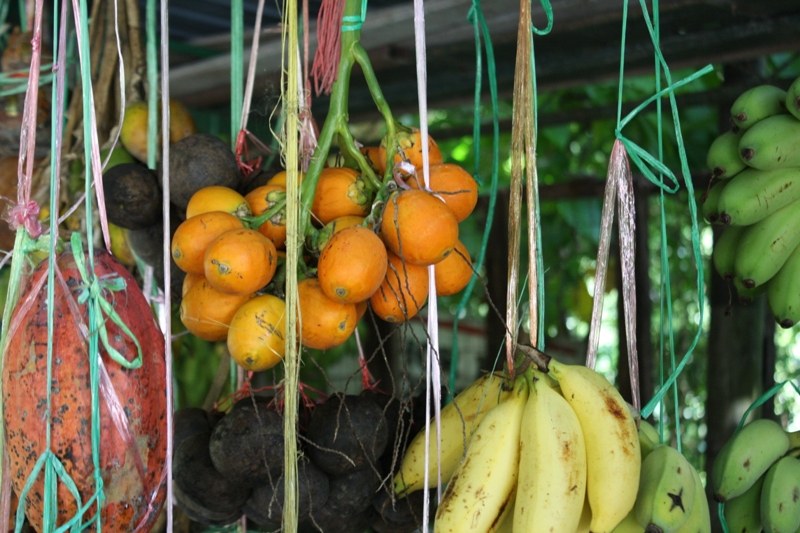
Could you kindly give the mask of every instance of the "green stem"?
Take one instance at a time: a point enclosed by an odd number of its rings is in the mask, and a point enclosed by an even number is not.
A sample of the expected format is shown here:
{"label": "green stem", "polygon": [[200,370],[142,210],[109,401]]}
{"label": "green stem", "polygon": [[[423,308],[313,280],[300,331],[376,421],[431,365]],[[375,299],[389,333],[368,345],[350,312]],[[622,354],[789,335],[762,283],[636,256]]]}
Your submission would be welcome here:
{"label": "green stem", "polygon": [[362,175],[370,192],[377,192],[381,187],[381,182],[377,177],[367,161],[366,157],[355,146],[355,140],[346,124],[341,124],[338,132],[340,136],[340,144],[339,148],[347,155],[354,159],[358,165]]}

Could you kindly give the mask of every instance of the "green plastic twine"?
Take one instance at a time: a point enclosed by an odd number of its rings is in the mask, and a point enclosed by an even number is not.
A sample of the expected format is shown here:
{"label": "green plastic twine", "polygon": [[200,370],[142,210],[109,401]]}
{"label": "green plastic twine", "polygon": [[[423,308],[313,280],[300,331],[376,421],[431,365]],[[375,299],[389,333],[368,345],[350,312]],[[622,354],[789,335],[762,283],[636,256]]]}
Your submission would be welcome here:
{"label": "green plastic twine", "polygon": [[[764,404],[775,396],[782,388],[788,384],[793,388],[798,395],[800,395],[800,389],[796,383],[792,380],[787,380],[776,384],[771,388],[756,399],[748,408],[744,413],[741,418],[734,433],[738,432],[745,424],[747,419],[752,411]],[[729,533],[729,529],[724,514],[725,503],[718,503],[718,514],[722,528],[724,533]]]}
{"label": "green plastic twine", "polygon": [[367,0],[362,0],[361,12],[360,15],[346,15],[342,17],[342,24],[341,29],[343,32],[356,31],[361,30],[366,17],[367,5]]}
{"label": "green plastic twine", "polygon": [[150,169],[157,169],[157,152],[158,130],[158,67],[156,17],[156,0],[147,0],[146,9],[146,48],[148,117],[147,130],[147,164]]}
{"label": "green plastic twine", "polygon": [[[541,0],[540,2],[545,13],[547,20],[547,26],[542,30],[537,29],[533,23],[531,26],[533,33],[542,36],[549,34],[552,29],[554,20],[552,7],[549,0]],[[536,97],[535,90],[534,92],[534,103]],[[534,90],[535,88],[535,76],[534,78]]]}
{"label": "green plastic twine", "polygon": [[[697,268],[697,284],[699,315],[697,331],[689,347],[668,378],[662,382],[661,388],[642,410],[641,414],[645,418],[649,417],[682,371],[698,343],[702,330],[704,307],[704,269],[701,254],[696,202],[683,140],[677,106],[674,93],[676,89],[712,71],[713,67],[709,65],[693,74],[677,82],[673,82],[670,70],[660,50],[657,30],[653,27],[658,20],[657,14],[652,21],[644,0],[640,0],[643,16],[655,48],[655,60],[663,71],[667,88],[658,91],[625,117],[621,119],[622,91],[624,75],[625,40],[628,2],[626,0],[624,7],[620,70],[620,82],[618,104],[618,123],[615,134],[625,147],[632,161],[647,179],[656,185],[662,193],[667,192],[674,194],[679,189],[679,182],[675,175],[662,161],[662,153],[656,158],[624,136],[621,130],[646,106],[664,96],[669,96],[681,169],[689,199],[689,208],[691,219],[691,239],[694,257]],[[667,285],[666,294],[662,296],[666,301],[666,317],[670,339],[670,350],[674,350],[672,339],[672,311],[669,287],[668,265],[666,261],[666,225],[662,199],[662,221],[661,228],[663,285]],[[658,117],[658,128],[662,128],[661,113]],[[672,186],[667,186],[664,182],[665,177],[672,182]],[[654,12],[658,10],[658,3],[654,0]],[[652,169],[658,171],[660,176],[656,177]]]}
{"label": "green plastic twine", "polygon": [[232,0],[231,5],[231,140],[232,146],[235,150],[241,124],[244,94],[243,81],[244,13],[243,0]]}
{"label": "green plastic twine", "polygon": [[458,325],[461,314],[467,306],[478,277],[477,273],[483,265],[495,212],[498,184],[499,156],[499,113],[494,52],[489,30],[481,8],[481,0],[474,0],[466,18],[474,27],[476,50],[476,75],[473,124],[474,168],[473,174],[478,182],[482,182],[479,175],[480,163],[480,140],[482,69],[482,59],[481,34],[486,51],[489,87],[491,100],[493,133],[491,182],[486,222],[479,252],[472,275],[459,302],[454,319],[452,338],[451,360],[448,384],[447,401],[451,400],[456,389],[457,373],[459,356],[458,351]]}

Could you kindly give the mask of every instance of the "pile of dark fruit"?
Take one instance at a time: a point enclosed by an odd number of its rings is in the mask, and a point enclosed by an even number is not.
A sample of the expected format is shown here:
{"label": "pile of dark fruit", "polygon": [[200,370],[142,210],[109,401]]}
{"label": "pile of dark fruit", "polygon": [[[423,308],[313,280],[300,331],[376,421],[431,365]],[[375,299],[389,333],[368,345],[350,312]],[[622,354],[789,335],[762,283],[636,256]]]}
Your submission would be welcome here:
{"label": "pile of dark fruit", "polygon": [[[298,468],[298,493],[299,533],[410,533],[420,527],[422,511],[422,493],[416,493],[406,499],[394,499],[391,492],[392,463],[398,464],[407,438],[416,432],[411,422],[424,423],[422,417],[400,402],[385,395],[367,392],[361,395],[333,395],[313,409],[309,417],[301,420]],[[175,449],[173,463],[173,488],[175,500],[181,509],[192,521],[215,526],[230,524],[244,516],[260,531],[280,531],[284,499],[284,420],[269,397],[249,396],[239,400],[226,415],[190,408],[175,413]]]}

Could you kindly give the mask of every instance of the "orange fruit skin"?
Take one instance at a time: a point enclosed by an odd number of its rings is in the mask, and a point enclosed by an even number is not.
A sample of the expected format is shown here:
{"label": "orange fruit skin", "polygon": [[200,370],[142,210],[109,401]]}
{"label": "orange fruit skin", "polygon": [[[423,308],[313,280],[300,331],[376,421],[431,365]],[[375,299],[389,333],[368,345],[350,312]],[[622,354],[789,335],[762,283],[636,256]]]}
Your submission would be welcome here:
{"label": "orange fruit skin", "polygon": [[169,101],[170,125],[170,142],[174,143],[197,132],[195,121],[186,107],[179,101],[171,98]]}
{"label": "orange fruit skin", "polygon": [[315,221],[323,225],[327,224],[337,218],[348,215],[367,216],[369,208],[369,200],[363,190],[363,183],[359,178],[359,173],[354,169],[339,167],[330,167],[322,169],[317,186],[311,208]]}
{"label": "orange fruit skin", "polygon": [[471,258],[466,248],[459,239],[456,244],[453,252],[440,262],[434,265],[434,269],[436,286],[436,292],[438,296],[449,296],[457,293],[466,287],[473,273]]}
{"label": "orange fruit skin", "polygon": [[124,113],[122,125],[120,131],[120,141],[125,149],[134,157],[143,162],[147,162],[147,136],[148,114],[148,106],[146,102],[134,102],[127,106]]}
{"label": "orange fruit skin", "polygon": [[332,237],[320,254],[317,273],[321,288],[325,295],[332,300],[344,303],[356,303],[366,300],[378,289],[386,273],[387,263],[387,250],[378,236],[370,230],[361,226],[353,226],[343,230]]}
{"label": "orange fruit skin", "polygon": [[[382,175],[385,170],[385,161],[381,163],[380,146],[368,146],[360,148],[360,152],[366,157],[367,161],[374,172]],[[384,160],[385,158],[385,152],[384,154]]]}
{"label": "orange fruit skin", "polygon": [[337,302],[330,299],[323,293],[318,278],[307,278],[298,283],[298,300],[301,319],[299,325],[302,345],[312,349],[326,350],[341,345],[351,336],[357,324],[358,318],[355,304]]}
{"label": "orange fruit skin", "polygon": [[205,271],[203,260],[207,247],[219,236],[227,231],[235,229],[243,229],[243,223],[233,215],[220,211],[213,211],[190,218],[181,223],[176,230],[171,245],[172,257],[178,267],[188,273],[204,275]]}
{"label": "orange fruit skin", "polygon": [[184,279],[182,287],[182,296],[185,296],[186,294],[193,285],[200,281],[204,281],[205,279],[204,274],[187,273]]}
{"label": "orange fruit skin", "polygon": [[[285,186],[281,185],[268,183],[268,184],[257,188],[246,195],[245,199],[253,215],[258,216],[270,210],[281,198],[285,198]],[[284,213],[280,212],[262,224],[258,229],[260,233],[272,241],[276,248],[281,249],[285,247],[286,233],[286,222]]]}
{"label": "orange fruit skin", "polygon": [[337,218],[327,224],[320,230],[318,243],[317,245],[320,250],[323,249],[332,236],[346,228],[363,224],[365,217],[354,215],[349,215]]}
{"label": "orange fruit skin", "polygon": [[[478,186],[474,178],[464,169],[457,164],[447,164],[431,165],[429,177],[429,189],[436,195],[440,197],[456,216],[458,223],[464,220],[473,212],[478,200]],[[408,179],[408,185],[416,189],[423,188],[424,178],[420,171],[417,175]]]}
{"label": "orange fruit skin", "polygon": [[382,214],[380,234],[388,249],[403,258],[406,262],[416,265],[425,266],[438,263],[450,254],[458,238],[458,223],[455,216],[445,203],[431,194],[421,190],[409,189],[393,195],[389,199]]}
{"label": "orange fruit skin", "polygon": [[[274,175],[267,181],[266,185],[278,185],[282,187],[286,188],[286,182],[287,176],[285,170],[281,170]],[[305,173],[300,170],[298,174],[299,183],[302,183]]]}
{"label": "orange fruit skin", "polygon": [[382,320],[393,323],[403,322],[415,316],[427,300],[429,281],[428,267],[405,263],[401,258],[391,252],[388,256],[388,265],[386,276],[379,289],[371,296],[369,301],[374,313]]}
{"label": "orange fruit skin", "polygon": [[212,211],[223,211],[238,217],[250,216],[251,210],[244,196],[230,188],[222,186],[210,186],[199,190],[193,194],[187,205],[186,212],[187,219],[200,214]]}
{"label": "orange fruit skin", "polygon": [[271,241],[255,230],[242,228],[228,231],[222,234],[209,245],[204,256],[205,277],[216,290],[226,293],[249,294],[262,288],[270,282],[277,268],[277,250]]}
{"label": "orange fruit skin", "polygon": [[[421,135],[418,128],[412,128],[411,133],[403,132],[398,132],[396,136],[398,144],[397,152],[394,157],[393,162],[397,164],[405,160],[412,164],[417,169],[421,169],[423,166]],[[429,157],[429,165],[437,165],[443,163],[443,157],[440,149],[432,136],[428,135]],[[380,144],[378,158],[379,169],[381,174],[385,174],[386,170],[387,148],[387,140],[385,137]]]}
{"label": "orange fruit skin", "polygon": [[227,294],[216,290],[207,280],[203,279],[191,286],[182,299],[180,307],[180,319],[184,326],[197,337],[207,341],[221,341],[227,338],[229,326],[234,315],[241,305],[250,298],[250,294]]}
{"label": "orange fruit skin", "polygon": [[273,367],[282,360],[285,352],[285,339],[286,335],[285,318],[286,309],[285,302],[273,295],[266,294],[253,297],[241,305],[234,315],[231,321],[227,339],[227,346],[232,358],[244,369],[250,371],[262,371]]}

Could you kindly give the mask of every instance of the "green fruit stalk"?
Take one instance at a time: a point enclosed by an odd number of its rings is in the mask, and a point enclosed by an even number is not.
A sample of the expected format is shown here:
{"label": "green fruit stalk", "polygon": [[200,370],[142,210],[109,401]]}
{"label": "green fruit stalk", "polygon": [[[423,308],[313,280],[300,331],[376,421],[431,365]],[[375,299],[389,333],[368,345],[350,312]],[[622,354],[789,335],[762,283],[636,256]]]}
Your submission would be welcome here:
{"label": "green fruit stalk", "polygon": [[717,206],[720,223],[738,226],[745,226],[755,224],[777,210],[800,198],[800,168],[791,167],[768,170],[746,169],[728,182],[720,194]]}
{"label": "green fruit stalk", "polygon": [[743,494],[754,485],[763,474],[781,457],[787,452],[790,446],[789,436],[777,422],[769,419],[758,419],[744,426],[731,437],[721,450],[712,466],[711,479],[715,501],[724,502]]}
{"label": "green fruit stalk", "polygon": [[761,170],[766,170],[800,166],[800,121],[791,115],[786,114],[774,116],[764,119],[744,133],[740,141],[739,149],[742,160],[749,166]]}
{"label": "green fruit stalk", "polygon": [[786,91],[771,85],[760,85],[744,92],[733,102],[731,109],[731,117],[734,124],[742,130],[747,130],[766,118],[786,112],[785,105]]}
{"label": "green fruit stalk", "polygon": [[733,177],[746,168],[747,166],[741,159],[739,155],[739,143],[742,135],[741,132],[728,131],[718,136],[711,144],[708,151],[706,164],[708,169],[712,171],[712,176],[717,179],[728,179]]}

